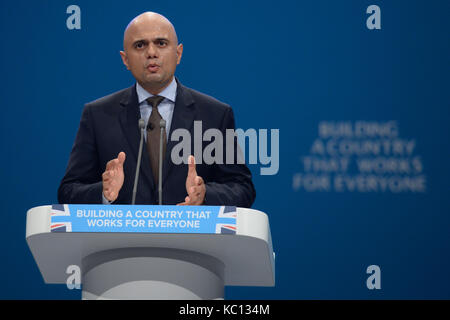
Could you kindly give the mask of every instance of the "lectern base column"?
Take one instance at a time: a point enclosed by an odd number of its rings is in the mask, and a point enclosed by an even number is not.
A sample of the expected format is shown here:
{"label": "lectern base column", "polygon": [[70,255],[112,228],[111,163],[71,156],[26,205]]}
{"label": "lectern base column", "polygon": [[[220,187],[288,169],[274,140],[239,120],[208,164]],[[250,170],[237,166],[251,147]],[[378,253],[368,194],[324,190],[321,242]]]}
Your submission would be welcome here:
{"label": "lectern base column", "polygon": [[140,299],[171,300],[224,299],[224,266],[222,262],[210,256],[190,251],[160,248],[124,248],[98,252],[84,258],[82,268],[83,275],[82,282],[82,299]]}

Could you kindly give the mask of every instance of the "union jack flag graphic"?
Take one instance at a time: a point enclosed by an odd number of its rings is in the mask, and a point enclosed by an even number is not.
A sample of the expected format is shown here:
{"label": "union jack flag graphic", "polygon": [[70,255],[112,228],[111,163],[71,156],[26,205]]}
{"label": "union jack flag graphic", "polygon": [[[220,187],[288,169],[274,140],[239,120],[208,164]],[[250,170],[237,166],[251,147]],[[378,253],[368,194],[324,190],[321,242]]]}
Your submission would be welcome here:
{"label": "union jack flag graphic", "polygon": [[236,207],[234,206],[222,206],[220,209],[217,217],[220,219],[222,218],[224,221],[216,224],[216,233],[221,234],[236,234],[236,220],[237,216]]}
{"label": "union jack flag graphic", "polygon": [[[59,204],[55,205],[52,205],[51,214],[51,218],[56,217],[70,217],[70,211],[68,207],[68,205],[64,205]],[[51,221],[50,232],[70,232],[72,231],[72,227],[71,222],[54,222],[52,218]]]}
{"label": "union jack flag graphic", "polygon": [[69,208],[67,204],[56,204],[52,205],[51,214],[52,218],[54,216],[69,216],[70,218],[70,212]]}
{"label": "union jack flag graphic", "polygon": [[222,206],[219,211],[218,218],[236,218],[237,216],[236,206]]}
{"label": "union jack flag graphic", "polygon": [[216,225],[216,233],[223,234],[236,234],[236,225],[224,224],[220,224],[220,223]]}

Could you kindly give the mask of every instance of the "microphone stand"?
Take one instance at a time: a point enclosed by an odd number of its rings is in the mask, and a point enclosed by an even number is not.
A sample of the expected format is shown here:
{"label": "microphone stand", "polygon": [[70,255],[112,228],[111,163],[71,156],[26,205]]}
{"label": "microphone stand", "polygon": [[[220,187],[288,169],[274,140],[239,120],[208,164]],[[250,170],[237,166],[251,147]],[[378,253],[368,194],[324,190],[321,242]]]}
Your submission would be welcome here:
{"label": "microphone stand", "polygon": [[164,138],[166,122],[163,118],[160,121],[160,141],[159,162],[158,189],[159,202],[158,200],[159,205],[162,205],[162,175],[163,155],[163,150]]}
{"label": "microphone stand", "polygon": [[143,144],[144,137],[145,131],[145,122],[141,117],[138,124],[141,131],[141,135],[139,148],[137,164],[136,168],[136,172],[134,182],[132,197],[132,202],[130,203],[134,206],[136,197],[138,180],[141,163]]}

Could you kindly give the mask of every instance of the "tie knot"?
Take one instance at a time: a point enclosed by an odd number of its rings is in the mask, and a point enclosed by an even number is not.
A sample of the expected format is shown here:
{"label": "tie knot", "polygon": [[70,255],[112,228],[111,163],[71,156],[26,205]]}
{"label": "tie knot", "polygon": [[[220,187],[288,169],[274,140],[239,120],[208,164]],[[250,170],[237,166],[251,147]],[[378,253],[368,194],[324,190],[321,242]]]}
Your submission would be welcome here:
{"label": "tie knot", "polygon": [[164,97],[160,96],[153,96],[149,98],[148,97],[147,101],[149,104],[150,105],[154,108],[156,108],[162,101],[163,99],[164,101]]}

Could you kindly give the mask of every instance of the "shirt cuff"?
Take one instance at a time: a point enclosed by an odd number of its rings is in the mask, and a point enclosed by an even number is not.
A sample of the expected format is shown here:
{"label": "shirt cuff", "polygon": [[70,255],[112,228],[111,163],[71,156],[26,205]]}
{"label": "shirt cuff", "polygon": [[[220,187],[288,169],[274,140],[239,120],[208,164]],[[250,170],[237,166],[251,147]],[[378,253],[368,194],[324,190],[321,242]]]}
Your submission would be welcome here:
{"label": "shirt cuff", "polygon": [[105,197],[102,191],[102,202],[104,205],[108,205],[112,203],[108,201]]}

